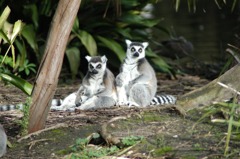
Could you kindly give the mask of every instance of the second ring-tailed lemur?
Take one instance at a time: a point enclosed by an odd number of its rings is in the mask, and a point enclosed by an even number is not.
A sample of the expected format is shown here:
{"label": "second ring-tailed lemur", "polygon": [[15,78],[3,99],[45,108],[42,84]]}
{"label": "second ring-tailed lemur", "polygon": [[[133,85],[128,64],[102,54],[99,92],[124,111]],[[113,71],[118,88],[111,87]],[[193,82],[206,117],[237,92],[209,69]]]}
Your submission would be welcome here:
{"label": "second ring-tailed lemur", "polygon": [[148,42],[142,42],[144,43],[136,42],[131,42],[130,40],[126,40],[127,47],[126,56],[122,65],[120,69],[120,72],[116,78],[116,85],[118,97],[118,105],[122,105],[137,106],[145,107],[149,105],[166,104],[175,104],[176,98],[170,95],[160,95],[156,96],[157,86],[157,81],[156,76],[154,70],[145,57],[145,50],[148,46]]}
{"label": "second ring-tailed lemur", "polygon": [[1,157],[6,153],[7,145],[7,138],[6,134],[2,125],[0,123],[0,157]]}

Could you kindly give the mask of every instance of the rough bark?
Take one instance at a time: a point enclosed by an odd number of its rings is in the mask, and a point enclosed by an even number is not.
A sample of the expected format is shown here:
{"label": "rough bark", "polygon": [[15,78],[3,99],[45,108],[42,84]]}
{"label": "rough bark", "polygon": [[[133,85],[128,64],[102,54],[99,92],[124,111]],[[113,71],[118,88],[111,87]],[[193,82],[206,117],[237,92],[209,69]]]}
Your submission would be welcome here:
{"label": "rough bark", "polygon": [[52,21],[50,31],[48,37],[44,55],[39,68],[32,95],[32,102],[30,110],[30,115],[28,131],[29,133],[37,131],[44,128],[50,107],[51,100],[55,92],[57,85],[60,72],[62,65],[64,54],[68,39],[70,33],[76,16],[81,2],[81,0],[60,0],[56,11]]}
{"label": "rough bark", "polygon": [[177,104],[187,111],[201,106],[207,106],[213,103],[214,102],[220,102],[224,100],[228,100],[233,97],[236,96],[236,92],[232,90],[226,88],[218,84],[218,82],[220,82],[238,91],[240,91],[240,86],[239,82],[240,76],[240,64],[238,64],[226,72],[218,78],[214,80],[208,84],[202,87],[191,92],[186,94],[179,98]]}

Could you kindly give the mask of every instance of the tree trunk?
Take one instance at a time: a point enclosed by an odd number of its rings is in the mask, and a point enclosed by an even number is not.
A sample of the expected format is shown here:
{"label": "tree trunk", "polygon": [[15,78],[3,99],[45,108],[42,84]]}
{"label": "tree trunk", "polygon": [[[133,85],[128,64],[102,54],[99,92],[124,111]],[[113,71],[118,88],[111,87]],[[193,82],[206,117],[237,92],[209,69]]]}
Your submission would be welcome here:
{"label": "tree trunk", "polygon": [[240,86],[239,82],[240,76],[240,64],[238,64],[226,72],[218,78],[214,80],[208,84],[202,87],[191,92],[186,94],[179,98],[177,105],[181,106],[183,109],[187,111],[201,106],[207,106],[213,103],[214,102],[221,102],[225,100],[228,100],[233,97],[236,96],[237,93],[229,88],[226,88],[218,84],[219,81],[227,86],[232,88],[238,91],[240,91]]}
{"label": "tree trunk", "polygon": [[53,18],[45,50],[44,55],[39,68],[37,77],[33,91],[32,96],[32,104],[30,110],[30,114],[28,132],[30,133],[44,128],[50,107],[51,101],[53,97],[58,83],[58,79],[62,65],[65,50],[70,33],[76,16],[81,2],[81,0],[60,0],[57,9]]}

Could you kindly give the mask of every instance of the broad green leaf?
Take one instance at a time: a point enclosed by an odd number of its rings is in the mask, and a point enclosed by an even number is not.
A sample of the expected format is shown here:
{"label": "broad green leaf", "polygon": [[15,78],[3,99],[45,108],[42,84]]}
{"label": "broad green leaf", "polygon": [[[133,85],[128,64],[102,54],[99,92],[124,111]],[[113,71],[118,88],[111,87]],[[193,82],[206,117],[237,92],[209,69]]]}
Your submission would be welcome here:
{"label": "broad green leaf", "polygon": [[155,54],[152,50],[148,49],[146,52],[146,54],[154,64],[154,65],[158,67],[158,69],[163,70],[161,71],[166,72],[170,74],[171,74],[171,70],[170,72],[171,67],[159,56]]}
{"label": "broad green leaf", "polygon": [[1,30],[0,31],[0,38],[1,38],[6,42],[9,44],[11,43],[10,40],[5,33]]}
{"label": "broad green leaf", "polygon": [[[120,18],[120,19],[122,23],[118,23],[119,26],[122,27],[126,26],[127,25],[135,25],[145,27],[152,27],[158,24],[160,21],[161,20],[157,19],[152,20],[154,19],[147,20],[137,14],[134,14],[130,12],[129,12],[125,14],[123,14]],[[125,25],[123,24],[126,23]]]}
{"label": "broad green leaf", "polygon": [[18,66],[22,67],[24,63],[25,59],[26,61],[27,53],[25,45],[23,40],[22,43],[17,39],[15,41],[16,47],[20,53],[20,58],[18,58],[18,63],[17,61],[18,65]]}
{"label": "broad green leaf", "polygon": [[106,47],[113,51],[118,57],[120,61],[124,61],[123,60],[125,57],[125,52],[121,45],[115,41],[111,39],[106,38],[99,36],[96,37],[106,46],[104,47]]}
{"label": "broad green leaf", "polygon": [[11,43],[13,43],[15,39],[21,31],[22,29],[22,22],[23,21],[19,20],[14,23],[13,32],[10,39]]}
{"label": "broad green leaf", "polygon": [[88,52],[91,56],[96,56],[97,54],[97,47],[96,42],[92,36],[92,35],[87,32],[83,30],[80,30],[77,34],[77,36],[81,41],[83,45],[84,45]]}
{"label": "broad green leaf", "polygon": [[26,12],[26,14],[30,14],[32,20],[35,27],[38,28],[39,24],[38,23],[39,20],[38,9],[36,5],[37,4],[28,4],[30,5],[25,5],[24,8]]}
{"label": "broad green leaf", "polygon": [[8,17],[11,11],[9,7],[8,6],[6,7],[5,8],[2,14],[1,13],[0,22],[0,29],[2,29],[4,24]]}
{"label": "broad green leaf", "polygon": [[25,80],[17,76],[11,74],[1,73],[0,72],[0,77],[5,80],[16,86],[16,87],[20,89],[25,93],[30,96],[33,88],[33,85],[28,82]]}
{"label": "broad green leaf", "polygon": [[122,28],[124,29],[120,28],[117,28],[116,31],[124,37],[128,39],[132,39],[131,33],[130,35],[131,29],[129,28]]}
{"label": "broad green leaf", "polygon": [[25,25],[23,28],[22,33],[21,33],[24,38],[25,38],[27,42],[31,47],[34,51],[36,54],[38,51],[38,47],[36,37],[36,33],[34,29],[33,25]]}
{"label": "broad green leaf", "polygon": [[76,16],[72,29],[76,34],[77,30],[79,30],[79,20]]}
{"label": "broad green leaf", "polygon": [[233,12],[234,9],[237,3],[237,0],[234,0],[232,6],[231,11]]}
{"label": "broad green leaf", "polygon": [[175,10],[178,11],[180,4],[180,0],[176,0],[175,5]]}
{"label": "broad green leaf", "polygon": [[79,66],[80,66],[80,52],[78,48],[76,47],[71,47],[73,48],[68,48],[66,51],[66,53],[70,66],[71,71],[73,78],[77,75]]}

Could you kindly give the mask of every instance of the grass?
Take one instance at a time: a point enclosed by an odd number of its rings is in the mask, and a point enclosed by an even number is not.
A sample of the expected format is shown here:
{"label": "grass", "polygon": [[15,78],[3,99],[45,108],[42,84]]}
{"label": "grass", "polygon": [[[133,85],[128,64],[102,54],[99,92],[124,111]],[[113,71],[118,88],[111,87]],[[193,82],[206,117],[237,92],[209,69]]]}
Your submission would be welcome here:
{"label": "grass", "polygon": [[79,138],[74,142],[76,143],[69,148],[71,149],[67,149],[60,151],[63,153],[71,153],[66,156],[67,159],[86,159],[97,158],[115,154],[118,155],[122,154],[129,150],[129,148],[138,144],[143,138],[144,137],[138,136],[130,136],[122,138],[121,143],[122,141],[122,146],[120,147],[115,146],[117,145],[111,145],[109,146],[103,143],[99,145],[97,145],[89,144],[94,141],[92,140],[97,140],[101,137],[98,133],[94,133],[86,138]]}
{"label": "grass", "polygon": [[23,116],[20,120],[15,121],[18,122],[16,123],[20,125],[21,129],[20,133],[21,135],[22,136],[27,134],[28,132],[29,118],[29,114],[31,102],[31,98],[29,97],[27,98],[25,104],[24,102],[21,110],[20,108],[21,112],[22,110]]}
{"label": "grass", "polygon": [[[230,148],[230,143],[234,143],[233,139],[231,142],[231,139],[233,135],[233,130],[235,134],[236,133],[240,133],[239,131],[240,123],[240,118],[237,112],[240,110],[240,106],[238,103],[237,105],[236,98],[238,97],[236,97],[230,102],[224,102],[215,104],[210,106],[205,109],[206,111],[198,121],[197,123],[202,121],[208,117],[212,117],[211,122],[213,123],[222,125],[226,126],[227,131],[226,133],[226,137],[224,137],[225,139],[224,156],[228,156],[231,155]],[[234,139],[238,142],[239,142],[240,139]],[[224,117],[222,118],[219,117],[222,116]],[[218,117],[213,117],[216,116]],[[220,116],[219,115],[220,114],[221,114]]]}

